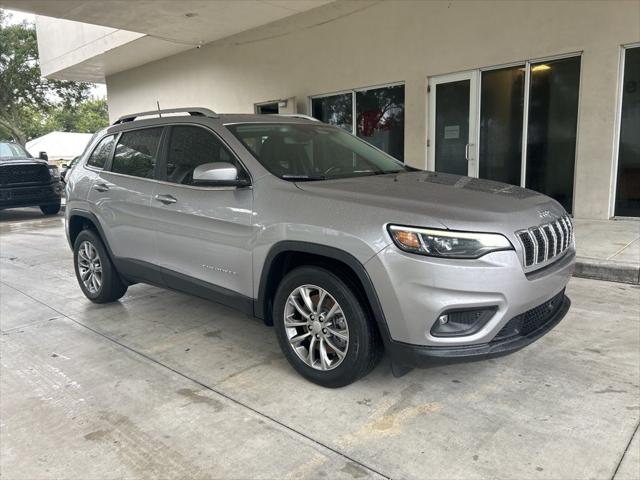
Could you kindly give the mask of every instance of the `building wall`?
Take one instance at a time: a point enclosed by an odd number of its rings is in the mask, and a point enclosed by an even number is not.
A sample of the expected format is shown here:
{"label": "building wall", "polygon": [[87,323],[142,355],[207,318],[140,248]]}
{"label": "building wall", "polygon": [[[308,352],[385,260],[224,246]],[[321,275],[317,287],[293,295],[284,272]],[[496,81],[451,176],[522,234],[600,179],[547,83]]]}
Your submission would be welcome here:
{"label": "building wall", "polygon": [[428,101],[426,87],[430,76],[574,52],[582,52],[580,97],[575,182],[575,216],[585,218],[607,218],[609,213],[620,45],[640,41],[640,1],[566,1],[488,2],[391,1],[387,2],[354,2],[333,4],[195,49],[107,77],[110,113],[114,117],[134,111],[154,109],[158,100],[163,108],[191,105],[205,106],[221,112],[252,112],[254,103],[278,98],[297,97],[299,113],[307,113],[309,96],[354,88],[405,81],[405,161],[411,165],[425,169]]}

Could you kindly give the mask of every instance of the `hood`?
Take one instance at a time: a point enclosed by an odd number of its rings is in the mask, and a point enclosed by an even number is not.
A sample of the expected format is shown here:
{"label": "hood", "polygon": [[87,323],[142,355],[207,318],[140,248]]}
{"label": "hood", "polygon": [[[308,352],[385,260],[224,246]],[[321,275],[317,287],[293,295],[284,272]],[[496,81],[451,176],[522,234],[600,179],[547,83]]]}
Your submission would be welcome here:
{"label": "hood", "polygon": [[48,162],[44,160],[26,157],[20,158],[13,157],[11,158],[0,158],[0,166],[13,165],[27,165],[41,164],[48,165]]}
{"label": "hood", "polygon": [[449,229],[509,233],[543,223],[565,214],[563,207],[553,199],[537,192],[500,182],[442,173],[420,171],[397,174],[380,175],[312,182],[301,182],[297,184],[299,188],[307,192],[381,209],[393,212],[387,222],[429,227],[440,227],[437,225],[414,225],[422,217],[436,219]]}

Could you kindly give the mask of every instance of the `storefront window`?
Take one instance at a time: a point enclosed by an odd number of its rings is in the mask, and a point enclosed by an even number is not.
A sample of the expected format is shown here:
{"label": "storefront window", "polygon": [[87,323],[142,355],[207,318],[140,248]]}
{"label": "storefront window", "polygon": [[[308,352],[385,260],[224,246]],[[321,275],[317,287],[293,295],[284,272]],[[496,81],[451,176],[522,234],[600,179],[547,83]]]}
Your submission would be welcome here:
{"label": "storefront window", "polygon": [[357,128],[356,132],[357,136],[364,139],[387,153],[402,161],[404,157],[404,85],[394,86],[356,92],[356,111],[357,119],[356,124]]}
{"label": "storefront window", "polygon": [[640,69],[640,47],[626,49],[624,63],[624,74],[622,92],[622,104],[620,122],[620,132],[618,156],[617,184],[615,210],[615,216],[629,216],[640,217]]}
{"label": "storefront window", "polygon": [[[311,104],[312,116],[326,123],[338,126],[362,138],[373,145],[400,160],[404,162],[404,85],[394,85],[327,96],[312,98]],[[353,117],[354,103],[355,102],[356,121],[354,125]]]}
{"label": "storefront window", "polygon": [[352,93],[346,93],[335,95],[316,98],[312,99],[312,116],[320,120],[325,123],[338,126],[350,132],[353,130],[353,122]]}
{"label": "storefront window", "polygon": [[580,75],[580,56],[564,59],[531,64],[526,159],[526,187],[546,194],[559,201],[568,212],[572,211],[573,188],[576,145],[578,102]]}

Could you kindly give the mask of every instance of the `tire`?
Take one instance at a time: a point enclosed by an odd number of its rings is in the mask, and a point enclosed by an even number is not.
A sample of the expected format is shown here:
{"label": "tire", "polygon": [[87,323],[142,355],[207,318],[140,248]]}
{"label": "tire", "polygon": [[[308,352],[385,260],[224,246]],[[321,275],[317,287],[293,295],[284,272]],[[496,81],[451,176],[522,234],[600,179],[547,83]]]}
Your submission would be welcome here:
{"label": "tire", "polygon": [[59,198],[56,203],[53,203],[45,205],[41,205],[40,208],[43,214],[48,215],[53,215],[58,214],[61,208],[61,201]]}
{"label": "tire", "polygon": [[[325,387],[336,388],[348,385],[363,377],[373,369],[380,358],[382,350],[377,329],[369,318],[354,289],[330,271],[313,266],[295,268],[283,278],[274,297],[273,310],[273,319],[279,344],[286,358],[297,372],[312,382]],[[335,304],[337,305],[336,313],[329,317]],[[303,292],[311,303],[311,310]],[[289,318],[285,327],[285,315]],[[297,308],[289,299],[298,304]],[[347,343],[343,338],[346,333]],[[318,306],[321,297],[323,302]],[[293,337],[295,346],[291,343]],[[305,337],[302,341],[296,340]]]}
{"label": "tire", "polygon": [[[92,230],[83,230],[74,241],[74,268],[78,282],[85,296],[93,302],[99,304],[113,302],[121,298],[127,292],[127,287],[122,281],[112,263],[105,247],[99,236]],[[81,276],[85,275],[85,279],[89,279],[91,275],[86,275],[89,268],[89,274],[94,273],[94,277],[100,283],[89,281],[87,285]],[[97,262],[87,262],[87,259],[97,258]],[[99,264],[100,270],[95,266]],[[95,253],[95,258],[90,252]],[[93,267],[89,266],[93,263]]]}

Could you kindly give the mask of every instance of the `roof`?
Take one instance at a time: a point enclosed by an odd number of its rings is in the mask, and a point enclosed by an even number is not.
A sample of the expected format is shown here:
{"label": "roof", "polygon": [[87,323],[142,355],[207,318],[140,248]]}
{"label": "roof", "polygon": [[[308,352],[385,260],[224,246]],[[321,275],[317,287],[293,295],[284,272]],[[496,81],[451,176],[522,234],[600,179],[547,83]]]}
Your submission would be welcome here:
{"label": "roof", "polygon": [[50,160],[71,160],[82,153],[93,135],[88,133],[62,132],[55,131],[34,139],[26,143],[26,148],[32,156],[37,158],[40,152],[46,152]]}

